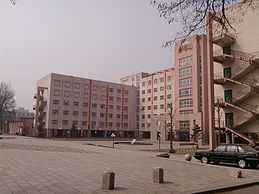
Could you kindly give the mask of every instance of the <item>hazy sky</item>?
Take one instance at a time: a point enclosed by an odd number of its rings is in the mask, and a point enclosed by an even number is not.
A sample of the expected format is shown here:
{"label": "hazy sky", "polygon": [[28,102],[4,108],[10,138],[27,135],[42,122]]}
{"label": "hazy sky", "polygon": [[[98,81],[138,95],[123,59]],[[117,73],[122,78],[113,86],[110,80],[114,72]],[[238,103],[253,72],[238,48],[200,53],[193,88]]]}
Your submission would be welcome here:
{"label": "hazy sky", "polygon": [[118,81],[120,77],[142,71],[150,72],[172,66],[172,49],[168,48],[162,48],[162,44],[167,40],[173,38],[177,30],[177,26],[167,24],[165,20],[159,17],[158,13],[150,4],[150,0],[16,0],[16,6],[12,6],[8,0],[0,0],[0,81],[11,83],[16,93],[16,98],[17,106],[22,106],[31,109],[37,80],[51,72],[68,74],[96,79],[114,81]]}

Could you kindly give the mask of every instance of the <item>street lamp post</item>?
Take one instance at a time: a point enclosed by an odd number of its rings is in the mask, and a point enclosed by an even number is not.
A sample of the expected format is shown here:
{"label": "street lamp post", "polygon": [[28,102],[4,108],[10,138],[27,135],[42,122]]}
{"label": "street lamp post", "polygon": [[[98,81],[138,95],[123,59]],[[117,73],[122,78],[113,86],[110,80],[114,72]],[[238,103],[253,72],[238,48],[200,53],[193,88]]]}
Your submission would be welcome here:
{"label": "street lamp post", "polygon": [[175,150],[173,148],[173,115],[174,117],[173,113],[173,109],[172,104],[171,102],[169,105],[169,110],[170,124],[170,148],[169,153],[175,153]]}
{"label": "street lamp post", "polygon": [[113,147],[114,149],[115,139],[116,135],[113,133],[112,132],[111,136],[113,140]]}

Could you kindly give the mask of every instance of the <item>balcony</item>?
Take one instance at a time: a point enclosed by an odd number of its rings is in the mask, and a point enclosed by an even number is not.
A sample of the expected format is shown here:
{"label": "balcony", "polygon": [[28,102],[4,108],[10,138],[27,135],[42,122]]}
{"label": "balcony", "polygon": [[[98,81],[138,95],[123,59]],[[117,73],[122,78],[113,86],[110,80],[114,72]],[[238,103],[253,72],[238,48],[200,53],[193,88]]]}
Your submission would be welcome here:
{"label": "balcony", "polygon": [[223,33],[219,32],[221,33],[215,35],[213,38],[213,43],[218,45],[222,47],[226,47],[232,45],[235,41],[234,35],[229,33]]}
{"label": "balcony", "polygon": [[224,53],[223,50],[223,49],[216,49],[215,51],[214,49],[213,56],[213,60],[218,63],[231,62],[235,59],[234,58],[231,54]]}
{"label": "balcony", "polygon": [[223,85],[225,82],[224,75],[223,77],[223,72],[217,72],[219,73],[215,73],[214,76],[214,83],[216,84]]}
{"label": "balcony", "polygon": [[253,57],[252,56],[252,61],[256,63],[258,66],[259,64],[259,51],[252,53]]}

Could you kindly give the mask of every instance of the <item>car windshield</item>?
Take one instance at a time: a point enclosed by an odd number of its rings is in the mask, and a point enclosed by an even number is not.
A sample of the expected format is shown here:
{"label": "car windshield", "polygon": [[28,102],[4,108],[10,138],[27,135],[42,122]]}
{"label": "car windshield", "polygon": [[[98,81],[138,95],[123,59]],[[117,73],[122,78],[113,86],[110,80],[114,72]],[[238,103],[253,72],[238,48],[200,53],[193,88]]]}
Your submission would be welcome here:
{"label": "car windshield", "polygon": [[242,145],[241,147],[244,151],[249,152],[256,152],[256,150],[255,149],[251,147],[246,145]]}

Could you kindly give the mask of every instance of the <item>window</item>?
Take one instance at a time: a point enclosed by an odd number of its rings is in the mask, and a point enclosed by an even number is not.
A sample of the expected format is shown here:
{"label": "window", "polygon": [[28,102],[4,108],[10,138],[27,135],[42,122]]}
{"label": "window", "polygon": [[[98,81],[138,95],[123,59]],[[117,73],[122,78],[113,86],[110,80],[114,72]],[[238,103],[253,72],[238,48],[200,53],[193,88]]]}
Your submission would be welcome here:
{"label": "window", "polygon": [[164,99],[164,95],[161,95],[160,98],[160,100],[163,100]]}
{"label": "window", "polygon": [[189,130],[190,128],[190,121],[188,120],[184,120],[186,121],[179,121],[179,124],[180,130]]}
{"label": "window", "polygon": [[113,105],[109,105],[109,109],[113,109]]}
{"label": "window", "polygon": [[184,77],[193,75],[192,74],[192,68],[190,67],[186,67],[188,68],[179,69],[179,77]]}
{"label": "window", "polygon": [[109,113],[109,118],[113,118],[113,114],[111,113]]}
{"label": "window", "polygon": [[65,88],[71,88],[71,83],[69,81],[65,81],[65,85],[64,83]]}
{"label": "window", "polygon": [[151,110],[151,106],[148,106],[148,110]]}
{"label": "window", "polygon": [[128,98],[124,98],[124,102],[127,103],[128,103]]}
{"label": "window", "polygon": [[152,81],[150,79],[148,82],[148,85],[151,85],[152,83]]}
{"label": "window", "polygon": [[54,96],[60,96],[60,92],[61,94],[60,90],[55,89],[54,92]]}
{"label": "window", "polygon": [[124,106],[123,109],[123,110],[127,111],[128,110],[128,106]]}
{"label": "window", "polygon": [[62,125],[68,125],[68,120],[63,120],[62,123]]}
{"label": "window", "polygon": [[117,105],[116,108],[117,110],[121,110],[121,106]]}
{"label": "window", "polygon": [[191,96],[192,94],[192,88],[188,88],[184,89],[180,89],[179,91],[179,95],[180,97]]}
{"label": "window", "polygon": [[96,112],[92,112],[92,117],[96,117],[97,115],[97,113]]}
{"label": "window", "polygon": [[69,111],[68,110],[64,110],[63,113],[63,115],[69,115]]}
{"label": "window", "polygon": [[124,92],[124,94],[128,94],[128,90],[125,89]]}
{"label": "window", "polygon": [[143,113],[142,118],[143,119],[145,119],[145,115]]}
{"label": "window", "polygon": [[117,102],[121,102],[121,97],[117,97],[116,100]]}
{"label": "window", "polygon": [[161,83],[165,82],[164,81],[164,77],[161,77],[160,80]]}
{"label": "window", "polygon": [[112,127],[113,125],[113,123],[111,122],[109,122],[109,127]]}
{"label": "window", "polygon": [[87,116],[87,112],[83,112],[82,114],[83,116]]}
{"label": "window", "polygon": [[100,113],[100,117],[102,118],[106,115],[104,113]]}
{"label": "window", "polygon": [[70,91],[64,91],[64,97],[67,97],[65,98],[70,97]]}
{"label": "window", "polygon": [[145,102],[145,98],[142,98],[142,102]]}
{"label": "window", "polygon": [[121,94],[119,93],[121,93],[121,89],[117,89],[117,93]]}
{"label": "window", "polygon": [[69,100],[64,100],[63,104],[66,106],[70,105],[69,104]]}
{"label": "window", "polygon": [[76,116],[80,115],[79,114],[79,112],[77,111],[73,111],[73,115]]}
{"label": "window", "polygon": [[116,123],[116,127],[119,128],[120,128],[120,123]]}
{"label": "window", "polygon": [[148,97],[148,102],[152,101],[151,100],[151,97]]}
{"label": "window", "polygon": [[193,102],[192,99],[182,99],[182,101],[181,99],[179,103],[180,107],[181,108],[192,107],[193,106]]}
{"label": "window", "polygon": [[157,96],[154,96],[154,101],[158,100],[157,99]]}
{"label": "window", "polygon": [[145,94],[145,90],[142,90],[142,94]]}
{"label": "window", "polygon": [[102,127],[104,127],[104,122],[102,120],[100,123],[99,121],[99,126]]}
{"label": "window", "polygon": [[214,151],[217,152],[225,152],[225,147],[227,146],[222,145],[218,146]]}
{"label": "window", "polygon": [[148,89],[147,93],[151,93],[151,89]]}
{"label": "window", "polygon": [[142,86],[145,86],[145,82],[142,82]]}
{"label": "window", "polygon": [[160,106],[160,109],[164,109],[164,105],[162,103]]}
{"label": "window", "polygon": [[73,89],[80,89],[80,83],[75,82],[74,84],[73,82]]}
{"label": "window", "polygon": [[113,101],[114,98],[111,96],[109,96],[109,101]]}
{"label": "window", "polygon": [[124,115],[123,119],[124,117],[124,119],[128,119],[128,115]]}
{"label": "window", "polygon": [[59,105],[59,100],[53,100],[53,104],[55,105]]}
{"label": "window", "polygon": [[88,103],[87,102],[83,102],[83,107],[88,107]]}
{"label": "window", "polygon": [[82,126],[87,126],[87,121],[82,121]]}
{"label": "window", "polygon": [[151,124],[149,123],[147,123],[147,128],[150,128],[151,126]]}
{"label": "window", "polygon": [[189,57],[186,57],[179,59],[179,67],[181,68],[192,65],[192,56],[187,56]]}
{"label": "window", "polygon": [[80,96],[80,92],[73,92],[73,97],[75,98],[79,98]]}
{"label": "window", "polygon": [[154,110],[157,110],[157,105],[154,105]]}
{"label": "window", "polygon": [[58,120],[52,120],[52,124],[55,125],[59,124],[58,123]]}
{"label": "window", "polygon": [[124,128],[128,128],[128,123],[125,123],[123,124]]}
{"label": "window", "polygon": [[116,116],[119,120],[121,116],[120,115],[120,114],[117,114]]}
{"label": "window", "polygon": [[74,106],[79,106],[79,102],[75,101],[73,102]]}
{"label": "window", "polygon": [[164,91],[164,87],[160,87],[160,91]]}
{"label": "window", "polygon": [[171,94],[168,94],[167,97],[167,99],[171,99],[172,95],[171,97]]}
{"label": "window", "polygon": [[105,109],[105,104],[101,104],[100,107],[101,109]]}
{"label": "window", "polygon": [[157,84],[157,79],[154,79],[154,84]]}
{"label": "window", "polygon": [[58,115],[59,111],[55,109],[53,110],[52,111],[53,116],[54,115]]}
{"label": "window", "polygon": [[154,88],[154,92],[157,92],[157,88]]}
{"label": "window", "polygon": [[145,109],[145,106],[142,106],[142,111],[146,110]]}
{"label": "window", "polygon": [[147,118],[149,118],[150,120],[151,116],[150,113],[149,115],[148,113]]}
{"label": "window", "polygon": [[75,126],[79,125],[78,124],[78,122],[79,121],[76,120],[72,121],[72,125]]}
{"label": "window", "polygon": [[183,79],[179,80],[179,86],[180,88],[187,87],[191,86],[192,84],[192,79],[190,78],[186,78],[188,79]]}
{"label": "window", "polygon": [[167,81],[171,81],[171,76],[167,76]]}
{"label": "window", "polygon": [[97,104],[95,103],[93,103],[92,106],[93,108],[97,108]]}
{"label": "window", "polygon": [[96,127],[96,121],[92,121],[91,123],[92,127]]}
{"label": "window", "polygon": [[171,90],[172,88],[171,84],[170,86],[169,84],[167,87],[168,90]]}
{"label": "window", "polygon": [[233,145],[228,145],[227,148],[227,152],[237,152],[237,146]]}
{"label": "window", "polygon": [[114,89],[113,88],[109,88],[109,92],[113,93],[114,91]]}
{"label": "window", "polygon": [[54,80],[54,87],[61,87],[61,80]]}

